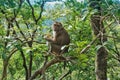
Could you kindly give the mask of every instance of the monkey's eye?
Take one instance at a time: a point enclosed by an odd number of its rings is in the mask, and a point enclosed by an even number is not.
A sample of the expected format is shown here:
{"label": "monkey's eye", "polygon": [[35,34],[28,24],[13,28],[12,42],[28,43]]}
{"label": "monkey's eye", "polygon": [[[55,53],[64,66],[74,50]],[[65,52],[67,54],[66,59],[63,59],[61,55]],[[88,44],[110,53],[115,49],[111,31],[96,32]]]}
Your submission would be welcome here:
{"label": "monkey's eye", "polygon": [[59,26],[56,24],[54,24],[54,26]]}

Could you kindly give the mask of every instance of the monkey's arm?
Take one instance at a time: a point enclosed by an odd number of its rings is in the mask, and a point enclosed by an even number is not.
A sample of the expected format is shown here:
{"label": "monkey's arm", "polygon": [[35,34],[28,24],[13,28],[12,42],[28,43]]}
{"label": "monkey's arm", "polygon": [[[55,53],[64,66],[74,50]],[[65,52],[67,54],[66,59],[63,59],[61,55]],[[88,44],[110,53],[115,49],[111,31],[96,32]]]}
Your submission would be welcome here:
{"label": "monkey's arm", "polygon": [[49,38],[45,38],[45,40],[46,40],[50,43],[54,44],[58,44],[57,43],[56,39],[51,38],[53,39]]}

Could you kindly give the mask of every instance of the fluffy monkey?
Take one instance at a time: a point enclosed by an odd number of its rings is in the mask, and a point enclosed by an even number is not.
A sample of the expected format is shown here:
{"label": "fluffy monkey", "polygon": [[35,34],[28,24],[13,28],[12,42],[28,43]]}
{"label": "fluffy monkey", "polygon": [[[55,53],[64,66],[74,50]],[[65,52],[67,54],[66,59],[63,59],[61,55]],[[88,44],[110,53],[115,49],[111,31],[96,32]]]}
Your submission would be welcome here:
{"label": "fluffy monkey", "polygon": [[[55,22],[52,27],[53,33],[52,37],[44,37],[48,42],[49,44],[51,49],[50,50],[51,53],[54,53],[59,55],[59,54],[68,52],[69,45],[68,47],[69,43],[70,43],[70,37],[68,33],[63,27],[63,25],[59,22]],[[64,45],[68,45],[66,46]],[[64,47],[65,46],[65,48],[62,47]],[[63,48],[63,49],[62,49],[62,48]]]}

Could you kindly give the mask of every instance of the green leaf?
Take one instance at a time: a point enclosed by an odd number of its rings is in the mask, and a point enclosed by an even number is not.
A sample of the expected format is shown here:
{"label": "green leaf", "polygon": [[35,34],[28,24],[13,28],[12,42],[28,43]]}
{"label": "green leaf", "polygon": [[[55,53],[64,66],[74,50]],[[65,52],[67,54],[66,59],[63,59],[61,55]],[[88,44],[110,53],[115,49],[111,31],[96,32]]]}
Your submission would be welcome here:
{"label": "green leaf", "polygon": [[114,1],[110,0],[108,1],[109,5],[112,5],[114,3],[112,2]]}
{"label": "green leaf", "polygon": [[6,53],[3,52],[2,54],[2,58],[4,61],[7,57]]}

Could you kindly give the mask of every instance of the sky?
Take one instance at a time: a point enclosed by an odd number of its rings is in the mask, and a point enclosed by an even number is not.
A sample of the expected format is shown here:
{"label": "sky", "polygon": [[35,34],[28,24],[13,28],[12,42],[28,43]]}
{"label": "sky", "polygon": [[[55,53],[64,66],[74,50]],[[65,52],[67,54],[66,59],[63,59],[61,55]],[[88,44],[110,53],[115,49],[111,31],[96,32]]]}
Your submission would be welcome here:
{"label": "sky", "polygon": [[[83,1],[85,0],[76,0],[79,2]],[[65,1],[67,0],[62,0]]]}
{"label": "sky", "polygon": [[[31,3],[34,4],[34,1],[40,1],[38,0],[30,0]],[[85,0],[76,0],[79,2],[83,1]],[[50,2],[51,4],[55,2]],[[61,1],[65,1],[67,0],[63,0]]]}

